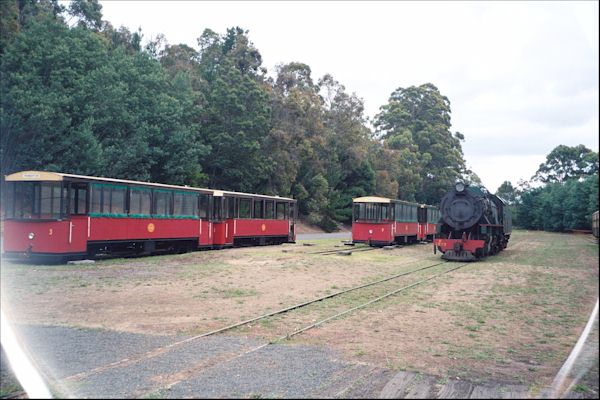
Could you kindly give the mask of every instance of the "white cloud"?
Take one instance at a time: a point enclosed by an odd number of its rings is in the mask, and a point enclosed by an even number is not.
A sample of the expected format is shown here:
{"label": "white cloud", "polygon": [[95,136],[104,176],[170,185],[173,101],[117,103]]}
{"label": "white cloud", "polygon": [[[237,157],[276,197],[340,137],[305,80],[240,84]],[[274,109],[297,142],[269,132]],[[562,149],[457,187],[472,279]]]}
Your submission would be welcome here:
{"label": "white cloud", "polygon": [[[541,163],[545,162],[546,154],[540,154],[538,155],[510,155],[488,156],[482,156],[476,155],[470,158],[468,165],[471,169],[475,171],[482,180],[483,185],[491,192],[495,193],[500,185],[505,181],[510,181],[515,188],[520,179],[527,180],[533,176]],[[497,170],[501,170],[503,174],[497,174]]]}
{"label": "white cloud", "polygon": [[463,147],[467,162],[492,190],[504,180],[528,179],[553,148],[560,144],[574,145],[583,144],[598,152],[598,2],[333,2],[148,2],[102,1],[104,17],[116,26],[124,25],[135,31],[140,25],[147,39],[163,32],[170,44],[185,43],[197,49],[196,40],[206,27],[223,34],[228,27],[239,26],[250,31],[249,36],[263,56],[263,65],[273,74],[276,64],[299,61],[310,65],[315,80],[327,72],[365,101],[366,115],[374,116],[396,88],[432,82],[451,100],[453,129],[461,132],[467,137]]}

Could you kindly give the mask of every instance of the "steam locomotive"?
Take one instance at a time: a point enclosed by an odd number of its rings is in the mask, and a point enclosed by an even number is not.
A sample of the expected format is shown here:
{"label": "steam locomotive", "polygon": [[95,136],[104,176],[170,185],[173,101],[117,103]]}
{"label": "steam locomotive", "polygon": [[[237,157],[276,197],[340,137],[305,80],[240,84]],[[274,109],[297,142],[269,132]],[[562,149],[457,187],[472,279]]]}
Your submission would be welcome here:
{"label": "steam locomotive", "polygon": [[436,237],[434,241],[434,253],[437,249],[443,253],[442,258],[447,260],[460,261],[473,261],[497,253],[507,247],[512,229],[512,220],[511,213],[503,200],[489,192],[483,187],[473,186],[458,182],[442,199],[440,209],[441,218],[438,223]]}

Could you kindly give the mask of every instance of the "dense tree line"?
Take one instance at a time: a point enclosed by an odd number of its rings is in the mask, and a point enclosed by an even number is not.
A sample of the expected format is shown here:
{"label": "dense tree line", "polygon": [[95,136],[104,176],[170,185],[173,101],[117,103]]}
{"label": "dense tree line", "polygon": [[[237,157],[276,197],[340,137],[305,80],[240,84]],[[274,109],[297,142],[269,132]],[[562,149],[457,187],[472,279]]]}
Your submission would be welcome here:
{"label": "dense tree line", "polygon": [[[561,232],[572,230],[584,230],[591,229],[591,214],[598,210],[599,183],[598,170],[599,163],[598,154],[582,145],[572,147],[563,145],[559,145],[548,154],[545,162],[540,165],[535,175],[528,181],[523,181],[515,188],[508,180],[500,186],[496,194],[507,201],[512,211],[515,225],[527,229],[541,230]],[[534,186],[534,182],[543,182],[542,186]]]}
{"label": "dense tree line", "polygon": [[446,189],[460,176],[477,180],[477,176],[466,169],[461,146],[464,135],[450,132],[450,102],[432,83],[395,89],[372,123],[365,117],[363,101],[330,75],[314,78],[310,66],[297,61],[277,66],[274,77],[267,74],[260,53],[244,30],[236,26],[221,34],[205,29],[199,36],[196,49],[182,44],[170,45],[163,35],[143,44],[143,33],[115,27],[102,19],[101,7],[97,0],[73,0],[67,7],[54,0],[8,0],[0,2],[1,61],[0,150],[2,174],[24,169],[37,169],[280,195],[298,198],[300,212],[314,223],[333,230],[337,222],[350,220],[352,198],[371,194],[437,204]]}

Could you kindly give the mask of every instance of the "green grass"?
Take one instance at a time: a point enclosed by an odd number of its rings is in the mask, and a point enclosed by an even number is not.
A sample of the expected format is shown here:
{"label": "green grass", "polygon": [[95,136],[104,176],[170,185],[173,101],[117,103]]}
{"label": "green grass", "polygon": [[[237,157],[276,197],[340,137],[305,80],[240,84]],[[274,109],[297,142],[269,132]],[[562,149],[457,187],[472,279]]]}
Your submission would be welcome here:
{"label": "green grass", "polygon": [[578,383],[573,387],[573,391],[579,393],[581,393],[592,392],[592,391],[588,386],[584,384]]}
{"label": "green grass", "polygon": [[259,294],[256,290],[252,289],[243,289],[239,288],[229,289],[221,289],[212,287],[211,289],[223,298],[229,298],[248,297],[255,296]]}

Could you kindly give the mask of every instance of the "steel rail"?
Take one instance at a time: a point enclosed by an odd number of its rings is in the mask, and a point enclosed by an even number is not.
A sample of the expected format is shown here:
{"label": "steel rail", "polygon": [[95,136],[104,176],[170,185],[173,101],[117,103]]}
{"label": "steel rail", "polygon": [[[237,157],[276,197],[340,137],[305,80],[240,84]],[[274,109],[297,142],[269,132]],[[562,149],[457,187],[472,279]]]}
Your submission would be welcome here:
{"label": "steel rail", "polygon": [[381,248],[377,247],[363,246],[365,247],[361,247],[354,249],[348,249],[344,250],[340,249],[321,251],[317,252],[303,253],[304,254],[319,254],[328,255],[333,254],[344,251],[347,252],[358,252],[376,250]]}
{"label": "steel rail", "polygon": [[[470,263],[465,263],[456,267],[422,280],[395,290],[368,302],[352,308],[298,330],[286,335],[241,352],[225,361],[228,362],[254,352],[285,339],[289,339],[293,336],[320,325],[326,322],[356,310],[367,306],[399,292],[413,287],[428,281],[437,277],[468,265]],[[166,385],[168,389],[181,381],[177,380]],[[446,263],[444,262],[439,264]]]}
{"label": "steel rail", "polygon": [[[330,294],[269,313],[211,331],[182,340],[150,351],[140,356],[133,359],[127,358],[102,366],[93,369],[89,371],[80,373],[63,378],[64,381],[79,380],[90,375],[126,364],[134,363],[141,360],[155,357],[171,348],[205,337],[213,335],[245,325],[258,320],[280,314],[318,302],[333,297],[347,293],[356,290],[371,286],[403,276],[408,275],[443,264],[447,263],[447,261],[443,261],[438,263],[406,272],[401,273],[372,282]],[[413,263],[409,262],[404,265]]]}
{"label": "steel rail", "polygon": [[332,320],[356,310],[366,307],[369,305],[405,290],[421,284],[440,276],[461,268],[469,264],[468,262],[443,272],[422,280],[387,293],[379,297],[368,302],[344,311],[307,326],[258,346],[242,353],[233,358],[237,358],[261,349],[269,345],[274,344],[283,340],[287,340],[294,336]]}
{"label": "steel rail", "polygon": [[199,338],[219,333],[242,326],[255,321],[280,314],[315,303],[330,298],[356,290],[371,286],[403,276],[404,276],[440,265],[448,262],[444,261],[432,265],[409,271],[401,273],[372,282],[344,290],[340,291],[311,300],[291,306],[240,322],[187,339],[181,343],[193,340]]}
{"label": "steel rail", "polygon": [[456,270],[470,264],[468,263],[463,264],[414,283],[395,290],[387,293],[375,299],[332,316],[295,331],[279,338],[269,343],[274,343],[282,340],[291,338],[291,337],[318,326],[326,322],[367,306],[376,302],[403,291],[426,282],[440,276]]}
{"label": "steel rail", "polygon": [[358,251],[368,249],[375,249],[367,246],[361,246],[357,248],[356,247],[352,249],[342,250],[342,248],[332,249],[320,251],[301,253],[304,254],[318,254],[333,253],[341,251]]}
{"label": "steel rail", "polygon": [[338,250],[335,252],[331,252],[323,254],[322,255],[326,256],[330,255],[334,255],[343,252],[349,252],[350,254],[354,252],[363,252],[375,250],[378,248],[374,248],[370,247],[372,248],[364,248],[353,250]]}

